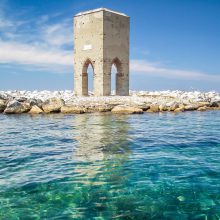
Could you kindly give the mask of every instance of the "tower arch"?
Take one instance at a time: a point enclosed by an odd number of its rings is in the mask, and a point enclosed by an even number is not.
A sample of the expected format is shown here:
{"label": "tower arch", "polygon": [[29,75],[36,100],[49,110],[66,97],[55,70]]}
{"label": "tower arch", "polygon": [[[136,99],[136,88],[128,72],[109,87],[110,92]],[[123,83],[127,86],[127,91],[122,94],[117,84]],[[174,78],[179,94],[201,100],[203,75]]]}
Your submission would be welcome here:
{"label": "tower arch", "polygon": [[[82,95],[84,96],[88,96],[89,81],[88,70],[89,66],[91,65],[93,72],[93,77],[94,79],[94,64],[90,58],[86,58],[84,62],[83,61],[82,70]],[[94,80],[93,79],[93,84],[94,84]]]}
{"label": "tower arch", "polygon": [[[112,81],[115,83],[115,95],[120,95],[120,86],[122,86],[122,84],[121,80],[123,80],[122,75],[123,77],[123,71],[122,64],[118,57],[116,57],[112,60],[111,65],[111,70],[110,68],[111,73],[110,73],[111,75],[111,91],[113,86],[112,83]],[[114,65],[115,68],[116,70],[115,76],[114,74],[112,70]],[[115,77],[115,80],[112,80],[113,76],[114,77]]]}

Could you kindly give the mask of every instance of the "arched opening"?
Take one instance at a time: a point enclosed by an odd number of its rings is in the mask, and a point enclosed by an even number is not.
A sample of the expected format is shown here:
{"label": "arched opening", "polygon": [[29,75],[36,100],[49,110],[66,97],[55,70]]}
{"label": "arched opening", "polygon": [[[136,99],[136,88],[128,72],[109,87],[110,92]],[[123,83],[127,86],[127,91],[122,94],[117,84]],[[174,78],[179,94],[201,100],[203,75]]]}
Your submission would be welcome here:
{"label": "arched opening", "polygon": [[82,91],[83,95],[88,96],[90,91],[93,95],[93,91],[94,85],[93,87],[94,81],[94,67],[92,61],[89,59],[87,59],[84,63],[82,71]]}
{"label": "arched opening", "polygon": [[111,94],[114,95],[118,95],[120,94],[120,90],[122,85],[122,77],[121,79],[122,73],[122,65],[119,59],[118,58],[114,58],[116,59],[113,59],[111,66]]}
{"label": "arched opening", "polygon": [[111,72],[111,95],[115,95],[116,93],[116,82],[117,68],[114,63],[113,65],[112,63]]}

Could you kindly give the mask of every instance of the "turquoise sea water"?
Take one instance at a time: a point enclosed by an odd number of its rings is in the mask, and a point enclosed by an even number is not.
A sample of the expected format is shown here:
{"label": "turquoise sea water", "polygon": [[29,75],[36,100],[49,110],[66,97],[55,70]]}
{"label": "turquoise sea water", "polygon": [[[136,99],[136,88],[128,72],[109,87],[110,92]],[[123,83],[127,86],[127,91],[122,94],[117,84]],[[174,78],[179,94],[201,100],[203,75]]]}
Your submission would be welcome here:
{"label": "turquoise sea water", "polygon": [[173,114],[169,113],[120,116],[104,114],[66,115],[57,114],[44,116],[14,115],[0,115],[0,220],[27,219],[168,219],[209,219],[213,220],[220,219],[220,111],[210,111],[208,112],[188,112],[180,114]]}

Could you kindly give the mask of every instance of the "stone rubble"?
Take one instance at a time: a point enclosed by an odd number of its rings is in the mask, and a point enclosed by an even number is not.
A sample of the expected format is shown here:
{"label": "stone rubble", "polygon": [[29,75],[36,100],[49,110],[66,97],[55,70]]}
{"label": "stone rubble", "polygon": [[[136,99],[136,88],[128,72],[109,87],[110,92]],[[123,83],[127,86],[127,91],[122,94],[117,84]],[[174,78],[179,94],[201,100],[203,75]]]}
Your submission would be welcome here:
{"label": "stone rubble", "polygon": [[0,91],[0,113],[11,114],[28,113],[33,114],[52,113],[77,114],[97,112],[107,112],[129,114],[148,112],[164,112],[168,111],[178,113],[176,112],[193,111],[220,110],[220,94],[214,91],[206,92],[192,91],[194,92],[174,91],[153,91],[155,92],[147,91],[130,91],[130,96],[105,96],[95,97],[90,91],[90,95],[82,97],[76,96],[74,92],[69,90],[61,91],[13,91]]}

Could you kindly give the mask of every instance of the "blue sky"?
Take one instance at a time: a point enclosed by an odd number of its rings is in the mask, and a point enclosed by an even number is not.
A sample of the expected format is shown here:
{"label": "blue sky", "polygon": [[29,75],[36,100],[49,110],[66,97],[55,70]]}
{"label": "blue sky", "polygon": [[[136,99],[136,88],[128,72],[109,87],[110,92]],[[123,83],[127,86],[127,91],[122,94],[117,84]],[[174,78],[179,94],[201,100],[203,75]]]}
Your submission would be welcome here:
{"label": "blue sky", "polygon": [[137,90],[155,90],[178,89],[190,91],[195,90],[207,91],[212,90],[220,91],[220,0],[214,0],[139,0],[135,1],[131,0],[40,0],[33,1],[26,0],[0,0],[0,90],[18,89],[35,90],[49,89],[47,90],[73,89],[73,31],[72,18],[77,12],[103,7],[123,12],[131,17],[130,48],[130,89]]}

